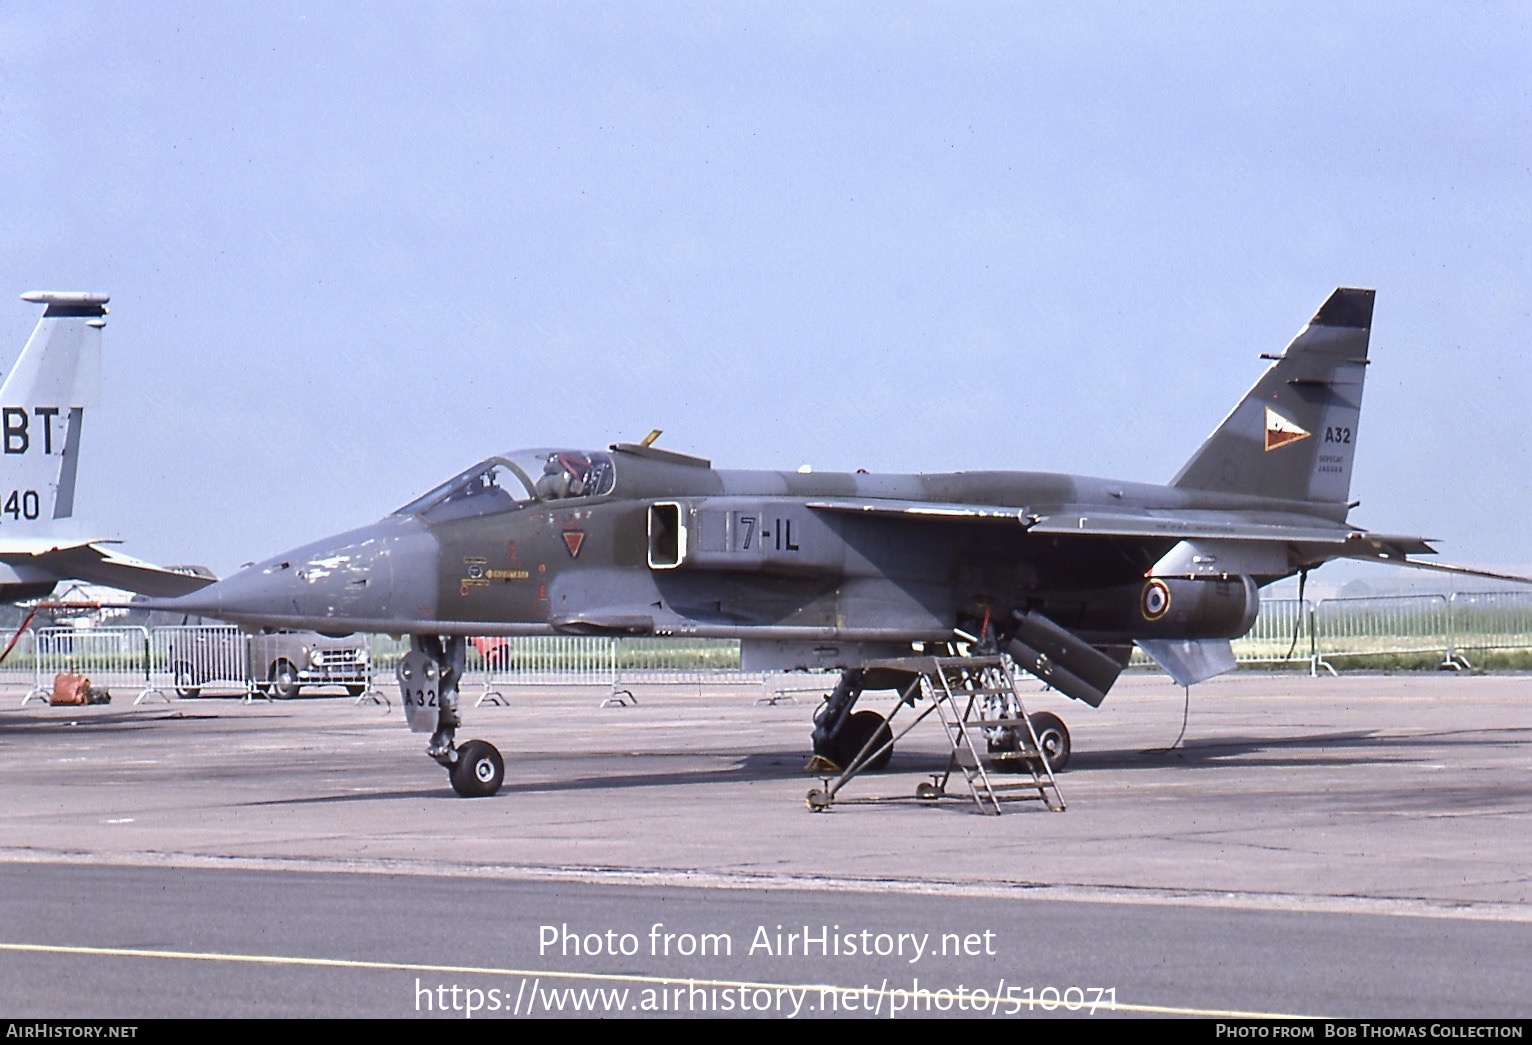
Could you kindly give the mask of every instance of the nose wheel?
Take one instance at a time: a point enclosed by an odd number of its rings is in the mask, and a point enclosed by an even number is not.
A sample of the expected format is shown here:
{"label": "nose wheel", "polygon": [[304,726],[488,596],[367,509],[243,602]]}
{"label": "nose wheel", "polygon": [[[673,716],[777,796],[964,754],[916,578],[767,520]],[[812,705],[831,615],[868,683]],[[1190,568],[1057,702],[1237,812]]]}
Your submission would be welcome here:
{"label": "nose wheel", "polygon": [[490,742],[473,739],[457,746],[454,735],[460,723],[457,706],[458,686],[464,671],[466,640],[460,636],[439,637],[412,635],[412,650],[402,657],[396,669],[407,721],[412,732],[432,734],[426,753],[446,769],[454,791],[461,797],[489,797],[499,791],[504,779],[504,761],[499,751]]}
{"label": "nose wheel", "polygon": [[480,740],[470,740],[456,749],[456,760],[447,766],[451,783],[455,792],[462,797],[486,797],[494,795],[502,785],[504,778],[504,761],[498,750],[488,742]]}

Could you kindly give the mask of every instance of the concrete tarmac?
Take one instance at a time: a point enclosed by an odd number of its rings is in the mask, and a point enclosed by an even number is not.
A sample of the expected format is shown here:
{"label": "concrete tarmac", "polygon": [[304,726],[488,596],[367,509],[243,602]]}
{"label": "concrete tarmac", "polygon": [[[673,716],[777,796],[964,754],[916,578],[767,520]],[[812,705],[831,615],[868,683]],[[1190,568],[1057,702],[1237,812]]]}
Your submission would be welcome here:
{"label": "concrete tarmac", "polygon": [[[1058,712],[1073,732],[1074,760],[1059,781],[1068,812],[1016,801],[999,817],[981,815],[967,798],[924,807],[911,800],[916,785],[945,764],[942,732],[932,723],[903,742],[888,772],[852,781],[829,813],[809,813],[802,798],[818,781],[803,774],[812,704],[757,705],[758,690],[711,687],[640,688],[637,707],[603,708],[592,689],[512,691],[510,707],[467,708],[461,737],[491,740],[507,757],[507,786],[493,799],[459,800],[398,711],[330,696],[245,705],[227,697],[130,707],[48,708],[0,694],[0,857],[10,863],[330,874],[334,872],[550,883],[581,890],[635,887],[631,924],[648,923],[644,900],[682,889],[908,897],[935,922],[942,897],[1049,901],[1108,911],[1123,904],[1301,915],[1423,918],[1454,927],[1456,953],[1473,955],[1477,930],[1523,933],[1532,920],[1532,678],[1417,674],[1329,679],[1240,673],[1194,688],[1182,744],[1183,692],[1160,676],[1127,676],[1100,710],[1028,693],[1028,709]],[[1238,991],[1238,1005],[1202,998],[1195,1011],[1293,1011],[1291,992],[1270,1009],[1257,991]],[[1483,957],[1524,980],[1507,954],[1525,954],[1499,936]],[[38,1016],[73,1011],[65,999],[39,999]],[[378,918],[410,899],[395,892],[377,901]],[[91,924],[83,921],[69,943],[91,947]],[[800,902],[782,900],[781,917],[799,921]],[[261,954],[258,938],[225,947]],[[1363,1002],[1350,1014],[1390,1015]],[[1500,1006],[1449,1014],[1507,1014]]]}

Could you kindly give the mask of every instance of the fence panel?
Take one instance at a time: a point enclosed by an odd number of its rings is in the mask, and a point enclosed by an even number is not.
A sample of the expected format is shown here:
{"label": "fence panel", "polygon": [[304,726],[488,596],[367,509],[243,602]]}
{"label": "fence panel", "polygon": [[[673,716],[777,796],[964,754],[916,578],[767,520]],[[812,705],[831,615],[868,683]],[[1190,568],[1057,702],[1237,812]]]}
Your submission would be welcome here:
{"label": "fence panel", "polygon": [[1450,663],[1450,624],[1447,598],[1443,595],[1411,596],[1327,599],[1319,602],[1314,613],[1319,664],[1328,667],[1327,658],[1339,656],[1363,656],[1423,654],[1440,656],[1443,664]]}
{"label": "fence panel", "polygon": [[149,680],[149,639],[147,629],[140,627],[109,627],[79,628],[64,626],[36,629],[33,636],[33,653],[34,685],[22,702],[36,698],[46,699],[53,691],[54,678],[61,673],[79,674],[88,677],[93,688],[133,692],[136,703],[153,690]]}
{"label": "fence panel", "polygon": [[624,684],[718,684],[733,682],[760,683],[760,673],[745,674],[740,669],[740,645],[739,640],[670,638],[625,638],[616,640],[615,655],[619,681]]}
{"label": "fence panel", "polygon": [[507,658],[502,658],[499,665],[487,664],[493,680],[511,685],[612,686],[616,673],[613,639],[601,636],[518,636],[511,640]]}
{"label": "fence panel", "polygon": [[197,697],[205,691],[243,694],[249,700],[256,692],[255,681],[251,674],[250,636],[237,627],[226,625],[156,627],[151,633],[151,684],[156,691],[187,698]]}
{"label": "fence panel", "polygon": [[1504,591],[1476,593],[1455,593],[1449,597],[1452,653],[1459,658],[1465,652],[1532,648],[1532,591]]}

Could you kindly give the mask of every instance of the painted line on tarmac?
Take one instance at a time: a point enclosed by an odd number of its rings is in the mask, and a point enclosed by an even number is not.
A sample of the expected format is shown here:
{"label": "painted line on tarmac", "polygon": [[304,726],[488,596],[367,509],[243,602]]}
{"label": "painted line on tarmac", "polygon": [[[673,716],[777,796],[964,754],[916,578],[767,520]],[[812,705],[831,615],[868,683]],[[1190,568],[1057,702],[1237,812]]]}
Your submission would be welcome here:
{"label": "painted line on tarmac", "polygon": [[1532,904],[1412,897],[1273,893],[1017,881],[976,882],[953,879],[852,878],[805,875],[588,866],[449,865],[424,861],[211,856],[200,854],[148,852],[101,853],[0,847],[0,862],[308,873],[407,876],[434,878],[748,890],[870,893],[1159,906],[1320,914],[1356,914],[1532,924]]}
{"label": "painted line on tarmac", "polygon": [[[739,990],[787,991],[861,998],[886,998],[914,1002],[952,1001],[953,991],[920,989],[849,987],[821,983],[805,984],[579,972],[459,965],[227,953],[0,942],[0,952],[67,955],[77,957],[122,958],[372,971],[405,972],[545,979],[674,987],[681,984]],[[1096,1006],[1097,1012],[1121,1012],[1213,1018],[1297,1020],[1322,1018],[1314,1015],[1165,1006],[1116,1002]],[[1028,1004],[1019,997],[1014,1000],[996,1000],[994,1007],[1017,1007],[1017,1011],[1005,1015],[1018,1015],[1022,1006],[1030,1012],[1085,1012],[1087,1005],[1071,1011],[1061,1003],[1048,1010],[1038,1003]]]}

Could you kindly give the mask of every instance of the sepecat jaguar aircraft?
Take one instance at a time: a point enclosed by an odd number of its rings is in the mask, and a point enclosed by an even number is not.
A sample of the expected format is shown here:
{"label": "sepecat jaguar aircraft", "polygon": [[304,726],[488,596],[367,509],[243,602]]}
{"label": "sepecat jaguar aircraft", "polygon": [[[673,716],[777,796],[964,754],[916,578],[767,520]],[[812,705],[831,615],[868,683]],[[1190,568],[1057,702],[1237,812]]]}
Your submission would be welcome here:
{"label": "sepecat jaguar aircraft", "polygon": [[[1196,452],[1166,486],[1014,470],[900,475],[718,470],[708,460],[656,448],[650,438],[600,451],[533,449],[484,460],[376,523],[267,559],[204,589],[157,606],[257,627],[409,634],[413,645],[398,669],[412,728],[432,734],[427,753],[447,768],[460,795],[493,795],[504,779],[501,755],[485,741],[457,744],[457,692],[469,636],[566,633],[738,638],[744,669],[842,668],[841,685],[815,718],[814,751],[841,765],[884,723],[874,712],[855,712],[859,665],[967,634],[1010,654],[1016,664],[1068,696],[1098,706],[1138,645],[1184,686],[1233,668],[1232,645],[1255,621],[1260,587],[1341,558],[1483,573],[1414,559],[1435,550],[1422,538],[1367,532],[1347,520],[1374,298],[1372,289],[1337,289]],[[1043,748],[1058,759],[1067,754],[1067,734],[1059,722]]]}

